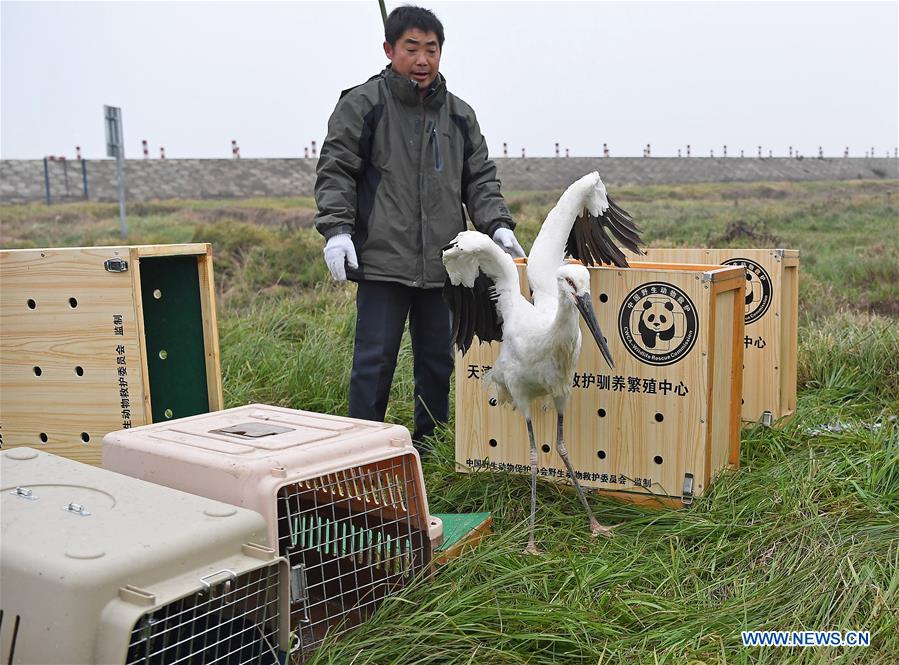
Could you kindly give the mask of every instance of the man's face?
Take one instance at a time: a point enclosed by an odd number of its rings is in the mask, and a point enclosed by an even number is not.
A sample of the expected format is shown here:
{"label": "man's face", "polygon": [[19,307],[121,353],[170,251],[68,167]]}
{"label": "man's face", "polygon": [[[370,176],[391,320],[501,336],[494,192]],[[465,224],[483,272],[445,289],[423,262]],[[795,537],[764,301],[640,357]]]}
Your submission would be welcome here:
{"label": "man's face", "polygon": [[441,52],[436,33],[432,32],[424,32],[417,28],[411,28],[403,33],[397,41],[395,47],[387,42],[384,43],[384,51],[390,61],[395,72],[416,82],[423,93],[429,88],[436,78],[439,68]]}

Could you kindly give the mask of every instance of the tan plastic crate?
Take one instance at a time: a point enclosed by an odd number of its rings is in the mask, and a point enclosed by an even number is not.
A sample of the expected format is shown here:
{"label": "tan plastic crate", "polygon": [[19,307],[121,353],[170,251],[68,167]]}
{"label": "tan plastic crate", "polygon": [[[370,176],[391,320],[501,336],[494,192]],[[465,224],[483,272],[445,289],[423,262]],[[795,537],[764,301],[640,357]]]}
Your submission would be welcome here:
{"label": "tan plastic crate", "polygon": [[[739,464],[740,393],[743,347],[742,289],[746,279],[742,268],[712,265],[676,265],[631,261],[631,268],[591,267],[591,294],[598,321],[607,339],[616,367],[610,370],[589,333],[582,330],[583,340],[565,420],[565,444],[580,485],[605,491],[627,501],[680,505],[706,493],[718,471]],[[480,380],[498,356],[501,343],[475,344],[464,355],[456,354],[456,461],[464,471],[485,470],[529,474],[529,444],[523,416],[509,407],[497,407]],[[566,481],[567,471],[555,448],[556,415],[551,405],[539,402],[532,408],[540,477]],[[648,323],[641,328],[641,312],[665,317],[666,326],[650,336]],[[528,295],[525,265],[518,263],[522,293]]]}
{"label": "tan plastic crate", "polygon": [[651,248],[646,250],[647,259],[660,262],[715,264],[746,266],[747,273],[745,308],[744,359],[742,416],[744,420],[768,424],[793,414],[796,408],[797,386],[799,249],[710,249],[688,248]]}
{"label": "tan plastic crate", "polygon": [[100,465],[100,441],[107,432],[223,408],[211,246],[203,243],[190,244],[0,250],[0,424],[3,447],[29,446],[90,464]]}
{"label": "tan plastic crate", "polygon": [[255,510],[264,515],[270,540],[289,561],[302,592],[291,607],[293,659],[300,661],[319,645],[326,633],[342,632],[366,619],[386,595],[405,586],[421,571],[429,570],[434,548],[442,538],[442,522],[430,516],[419,457],[405,427],[262,405],[250,405],[214,413],[111,433],[103,439],[103,466],[108,469]]}
{"label": "tan plastic crate", "polygon": [[265,521],[254,512],[141,481],[22,446],[0,453],[2,524],[0,651],[4,663],[114,664],[163,663],[278,663],[278,651],[287,649],[289,593],[287,562],[266,545]]}

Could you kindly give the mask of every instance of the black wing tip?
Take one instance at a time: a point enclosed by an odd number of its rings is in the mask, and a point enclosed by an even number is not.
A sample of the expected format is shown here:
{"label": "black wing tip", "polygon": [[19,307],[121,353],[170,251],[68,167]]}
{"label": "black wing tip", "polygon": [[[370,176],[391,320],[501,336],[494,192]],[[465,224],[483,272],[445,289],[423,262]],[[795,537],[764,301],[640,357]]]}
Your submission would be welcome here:
{"label": "black wing tip", "polygon": [[566,248],[571,256],[589,266],[608,265],[624,268],[630,267],[626,257],[615,241],[626,249],[639,255],[644,255],[640,248],[641,241],[639,229],[631,216],[611,199],[607,197],[609,208],[600,216],[596,216],[585,210],[575,221]]}
{"label": "black wing tip", "polygon": [[498,297],[495,292],[495,284],[486,274],[480,272],[472,288],[461,285],[453,285],[448,277],[444,284],[443,295],[452,315],[452,324],[451,339],[453,346],[465,355],[471,347],[476,336],[480,342],[502,341],[501,317],[496,308],[496,301]]}

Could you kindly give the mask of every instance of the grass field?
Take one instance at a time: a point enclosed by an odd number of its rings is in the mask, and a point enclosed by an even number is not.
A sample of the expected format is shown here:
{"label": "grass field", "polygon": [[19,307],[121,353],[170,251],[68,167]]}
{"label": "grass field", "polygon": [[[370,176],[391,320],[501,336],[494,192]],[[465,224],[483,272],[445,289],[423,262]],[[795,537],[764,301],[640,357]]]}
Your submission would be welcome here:
{"label": "grass field", "polygon": [[[319,652],[314,663],[899,663],[899,224],[898,183],[892,182],[768,183],[614,188],[615,198],[641,222],[647,244],[797,248],[801,250],[799,400],[796,417],[772,428],[749,426],[742,431],[741,469],[723,474],[711,492],[687,510],[661,512],[590,497],[599,521],[619,525],[611,541],[587,538],[583,513],[573,493],[547,483],[538,485],[538,541],[547,553],[539,559],[522,555],[529,504],[529,479],[487,473],[459,474],[453,470],[453,423],[437,437],[425,468],[432,512],[493,511],[496,533],[474,553],[450,564],[435,579],[388,600],[371,621]],[[320,253],[323,240],[309,227],[314,209],[312,200],[179,201],[130,205],[130,243],[208,241],[214,244],[226,405],[258,401],[324,412],[345,413],[354,321],[353,286],[329,284]],[[0,245],[7,247],[119,244],[116,204],[0,207]],[[871,630],[869,648],[742,648],[740,630]],[[559,192],[512,193],[507,195],[526,250]],[[410,426],[412,413],[411,357],[407,339],[403,346],[387,419]],[[843,431],[815,436],[813,427],[840,422]]]}

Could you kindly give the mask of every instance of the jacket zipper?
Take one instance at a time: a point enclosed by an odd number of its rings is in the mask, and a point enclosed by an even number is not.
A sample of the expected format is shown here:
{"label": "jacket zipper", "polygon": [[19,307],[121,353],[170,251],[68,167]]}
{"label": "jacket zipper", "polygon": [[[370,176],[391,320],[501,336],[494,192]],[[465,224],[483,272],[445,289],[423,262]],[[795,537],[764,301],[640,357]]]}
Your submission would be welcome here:
{"label": "jacket zipper", "polygon": [[433,143],[433,150],[435,170],[438,172],[442,172],[443,166],[442,157],[440,151],[439,138],[435,122],[431,132],[431,136],[430,138]]}
{"label": "jacket zipper", "polygon": [[[419,161],[419,183],[420,213],[421,221],[420,225],[421,239],[421,260],[420,277],[416,285],[423,288],[425,284],[426,248],[426,234],[427,218],[425,204],[425,188],[426,180],[424,171],[425,155],[428,146],[424,139],[426,134],[429,138],[433,128],[434,122],[429,120],[427,126],[421,137],[420,142]],[[422,102],[422,121],[427,117]]]}

